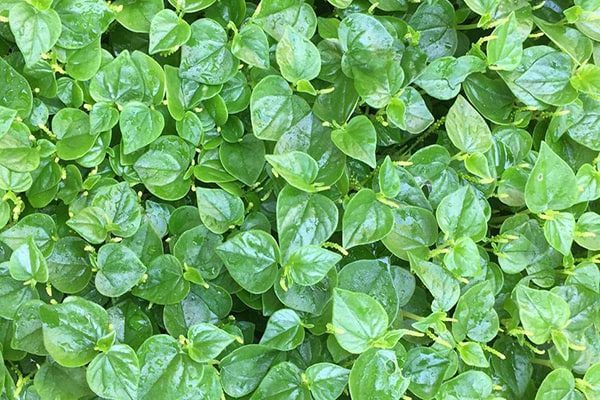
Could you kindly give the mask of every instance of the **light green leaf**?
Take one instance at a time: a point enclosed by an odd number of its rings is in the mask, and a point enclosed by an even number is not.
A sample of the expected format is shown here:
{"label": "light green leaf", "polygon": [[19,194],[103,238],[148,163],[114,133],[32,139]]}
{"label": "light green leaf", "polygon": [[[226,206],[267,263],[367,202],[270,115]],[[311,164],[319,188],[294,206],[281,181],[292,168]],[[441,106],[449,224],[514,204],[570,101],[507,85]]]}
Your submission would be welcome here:
{"label": "light green leaf", "polygon": [[535,344],[542,344],[548,341],[552,330],[556,329],[560,330],[566,327],[570,316],[570,310],[568,304],[559,296],[547,290],[542,290],[532,289],[522,285],[518,285],[515,290],[515,295],[521,322],[528,338]]}
{"label": "light green leaf", "polygon": [[221,189],[196,188],[196,193],[199,211],[201,220],[208,229],[217,234],[221,234],[242,223],[244,218],[244,204],[240,198]]}
{"label": "light green leaf", "polygon": [[525,199],[528,209],[534,213],[541,213],[549,210],[558,211],[568,208],[573,205],[577,196],[577,185],[575,175],[568,164],[562,159],[544,142],[542,141],[538,157],[530,174],[525,187]]}
{"label": "light green leaf", "polygon": [[56,11],[52,9],[40,10],[26,3],[19,3],[11,8],[9,15],[9,24],[18,46],[25,59],[26,65],[31,65],[38,61],[44,53],[48,52],[58,41],[61,31],[61,21]]}
{"label": "light green leaf", "polygon": [[27,241],[27,242],[16,249],[11,255],[9,265],[9,270],[12,277],[17,280],[22,281],[29,281],[45,283],[48,279],[48,270],[46,260],[31,236]]}
{"label": "light green leaf", "polygon": [[374,299],[370,296],[363,293],[357,293],[342,289],[335,289],[333,299],[333,312],[332,323],[334,327],[335,337],[342,348],[351,353],[359,354],[374,346],[375,342],[383,336],[388,327],[388,317],[383,307]]}
{"label": "light green leaf", "polygon": [[97,260],[98,270],[95,280],[95,284],[98,291],[105,296],[113,297],[117,297],[126,293],[141,281],[146,271],[146,267],[141,262],[132,250],[124,245],[120,244],[109,243],[102,246],[98,252],[98,256]]}
{"label": "light green leaf", "polygon": [[321,68],[321,58],[316,46],[304,36],[291,27],[287,27],[277,45],[276,50],[276,59],[280,68],[281,74],[285,79],[294,84],[301,80],[310,81],[318,76]]}
{"label": "light green leaf", "polygon": [[154,54],[162,52],[172,52],[188,41],[191,35],[191,31],[190,27],[186,21],[179,18],[175,12],[166,8],[157,13],[152,19],[150,26],[149,53]]}
{"label": "light green leaf", "polygon": [[334,144],[343,152],[347,155],[361,161],[375,169],[376,164],[375,153],[377,142],[377,134],[369,118],[365,116],[358,116],[351,119],[348,124],[338,129],[333,130],[331,134],[331,138]]}
{"label": "light green leaf", "polygon": [[383,239],[392,230],[394,222],[393,214],[390,208],[378,201],[376,193],[369,189],[362,189],[350,199],[345,210],[342,223],[343,231],[343,247],[350,248],[358,245],[371,243]]}
{"label": "light green leaf", "polygon": [[125,344],[117,344],[112,346],[109,350],[96,356],[91,362],[87,368],[86,373],[86,379],[91,389],[99,396],[103,398],[116,400],[125,399],[137,399],[137,389],[140,375],[138,359],[133,349]]}
{"label": "light green leaf", "polygon": [[272,286],[276,278],[277,269],[277,265],[279,261],[279,250],[276,242],[271,235],[263,231],[255,230],[251,230],[239,233],[217,248],[217,254],[220,256],[232,277],[238,284],[251,293],[264,293]]}
{"label": "light green leaf", "polygon": [[124,105],[119,118],[119,127],[121,131],[124,154],[129,154],[146,146],[158,138],[161,134],[164,128],[164,117],[159,111],[152,109],[140,102],[130,102]]}
{"label": "light green leaf", "polygon": [[483,118],[465,98],[459,95],[449,111],[446,120],[446,130],[452,143],[462,151],[469,153],[479,152],[483,153],[490,149],[492,145],[491,131]]}

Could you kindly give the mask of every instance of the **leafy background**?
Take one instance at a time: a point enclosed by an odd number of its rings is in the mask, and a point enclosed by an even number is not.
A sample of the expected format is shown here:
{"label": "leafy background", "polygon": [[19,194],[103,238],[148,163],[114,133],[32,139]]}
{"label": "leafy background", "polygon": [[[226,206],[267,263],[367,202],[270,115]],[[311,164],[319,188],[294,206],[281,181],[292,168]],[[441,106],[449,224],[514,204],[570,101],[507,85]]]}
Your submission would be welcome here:
{"label": "leafy background", "polygon": [[3,399],[359,399],[600,399],[599,273],[600,227],[600,158],[600,1],[448,0],[335,0],[311,2],[300,0],[168,0],[1,0],[0,5],[0,173],[0,392]]}

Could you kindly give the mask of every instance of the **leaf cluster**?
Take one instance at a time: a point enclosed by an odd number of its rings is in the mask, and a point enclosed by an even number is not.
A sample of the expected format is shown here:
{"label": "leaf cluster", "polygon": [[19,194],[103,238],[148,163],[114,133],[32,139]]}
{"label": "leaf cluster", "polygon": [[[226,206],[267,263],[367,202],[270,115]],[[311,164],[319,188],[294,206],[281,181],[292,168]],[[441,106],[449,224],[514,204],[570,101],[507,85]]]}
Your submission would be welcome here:
{"label": "leaf cluster", "polygon": [[319,400],[477,399],[600,400],[600,0],[113,0],[0,0],[0,400],[182,399]]}

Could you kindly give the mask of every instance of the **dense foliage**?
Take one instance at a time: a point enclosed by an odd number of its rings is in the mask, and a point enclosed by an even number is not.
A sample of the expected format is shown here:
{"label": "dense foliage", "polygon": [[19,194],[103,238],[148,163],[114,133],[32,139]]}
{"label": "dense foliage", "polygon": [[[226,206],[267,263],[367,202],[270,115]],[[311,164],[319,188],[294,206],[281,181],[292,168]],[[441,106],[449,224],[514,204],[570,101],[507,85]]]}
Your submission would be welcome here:
{"label": "dense foliage", "polygon": [[0,399],[281,400],[513,399],[600,400],[600,0],[421,0],[261,0],[0,0]]}

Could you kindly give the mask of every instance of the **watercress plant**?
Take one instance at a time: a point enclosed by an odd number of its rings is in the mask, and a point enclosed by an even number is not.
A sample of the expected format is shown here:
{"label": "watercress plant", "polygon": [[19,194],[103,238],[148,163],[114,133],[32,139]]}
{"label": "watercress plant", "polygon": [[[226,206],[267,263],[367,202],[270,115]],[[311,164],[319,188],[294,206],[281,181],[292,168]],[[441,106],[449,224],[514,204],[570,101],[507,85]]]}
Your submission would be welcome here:
{"label": "watercress plant", "polygon": [[45,400],[109,399],[170,400],[188,399],[321,400],[478,399],[599,400],[600,391],[600,0],[112,0],[0,0],[0,399]]}

